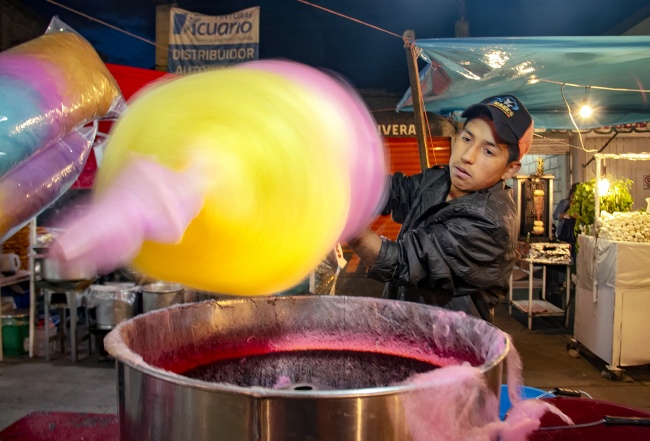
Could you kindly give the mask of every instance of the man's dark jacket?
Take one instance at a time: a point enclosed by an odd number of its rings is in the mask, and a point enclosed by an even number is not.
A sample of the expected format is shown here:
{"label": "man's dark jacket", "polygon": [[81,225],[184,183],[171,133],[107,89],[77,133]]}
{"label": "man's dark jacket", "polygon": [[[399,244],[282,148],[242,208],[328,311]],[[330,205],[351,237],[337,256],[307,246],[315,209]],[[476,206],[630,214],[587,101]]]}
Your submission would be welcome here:
{"label": "man's dark jacket", "polygon": [[410,178],[398,172],[391,177],[389,195],[383,214],[392,214],[392,218],[402,226],[396,242],[382,238],[382,245],[376,262],[369,270],[368,277],[387,283],[382,296],[387,298],[426,303],[469,313],[490,320],[490,307],[497,304],[500,296],[505,296],[509,286],[509,278],[514,265],[517,228],[516,208],[509,189],[501,182],[488,189],[478,191],[446,202],[450,186],[449,167],[434,167]]}

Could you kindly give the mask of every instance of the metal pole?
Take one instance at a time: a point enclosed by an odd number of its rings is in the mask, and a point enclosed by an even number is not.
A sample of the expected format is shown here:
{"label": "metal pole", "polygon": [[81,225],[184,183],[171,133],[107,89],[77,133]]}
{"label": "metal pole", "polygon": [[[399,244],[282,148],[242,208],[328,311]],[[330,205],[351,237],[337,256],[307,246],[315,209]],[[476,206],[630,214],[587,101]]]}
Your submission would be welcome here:
{"label": "metal pole", "polygon": [[30,221],[29,228],[29,248],[28,252],[29,260],[29,294],[30,298],[29,315],[29,357],[31,358],[35,356],[35,344],[36,332],[37,310],[36,306],[37,300],[35,278],[35,267],[34,252],[33,248],[36,243],[37,229],[36,216]]}
{"label": "metal pole", "polygon": [[[600,216],[600,201],[599,186],[599,182],[601,178],[602,168],[602,164],[600,156],[597,154],[595,155],[596,161],[596,170],[594,196],[595,200],[594,201],[594,224],[596,224]],[[591,232],[592,234],[595,232]]]}
{"label": "metal pole", "polygon": [[590,230],[590,234],[594,239],[592,262],[592,275],[593,279],[592,294],[592,302],[595,303],[598,301],[598,261],[597,257],[598,247],[598,240],[595,229],[600,213],[600,203],[599,184],[601,173],[601,159],[599,155],[600,154],[595,154],[596,170],[594,196],[595,200],[594,203],[594,224]]}
{"label": "metal pole", "polygon": [[403,35],[407,61],[413,106],[414,111],[416,135],[417,136],[421,171],[429,168],[427,141],[427,133],[422,103],[422,97],[417,66],[417,59],[420,50],[414,47],[415,35],[414,30],[406,30]]}
{"label": "metal pole", "polygon": [[[615,132],[613,136],[610,138],[608,140],[598,151],[597,153],[601,153],[614,139],[618,134],[618,132]],[[583,166],[583,168],[586,168],[595,158],[595,156],[594,156],[586,162]]]}

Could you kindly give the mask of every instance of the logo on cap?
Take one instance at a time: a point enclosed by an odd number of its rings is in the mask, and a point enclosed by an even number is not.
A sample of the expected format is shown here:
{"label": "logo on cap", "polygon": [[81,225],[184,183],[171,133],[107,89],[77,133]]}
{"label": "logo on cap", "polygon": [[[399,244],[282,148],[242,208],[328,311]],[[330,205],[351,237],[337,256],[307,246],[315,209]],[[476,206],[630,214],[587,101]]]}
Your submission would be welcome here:
{"label": "logo on cap", "polygon": [[500,110],[508,117],[514,116],[514,111],[519,109],[517,102],[514,98],[510,96],[504,97],[496,97],[491,101],[486,104],[493,107],[494,107]]}

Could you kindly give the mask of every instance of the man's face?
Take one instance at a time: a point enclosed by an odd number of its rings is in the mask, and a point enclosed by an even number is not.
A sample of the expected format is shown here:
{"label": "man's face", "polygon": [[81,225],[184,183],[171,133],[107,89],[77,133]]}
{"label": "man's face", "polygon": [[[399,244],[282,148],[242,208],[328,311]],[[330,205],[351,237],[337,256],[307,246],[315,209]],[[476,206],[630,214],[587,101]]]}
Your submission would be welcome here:
{"label": "man's face", "polygon": [[484,117],[479,117],[470,120],[459,135],[451,150],[450,163],[451,183],[450,198],[460,197],[472,192],[489,188],[501,180],[511,178],[519,170],[521,163],[517,161],[509,162],[509,154],[507,145],[501,142],[496,134],[492,121]]}

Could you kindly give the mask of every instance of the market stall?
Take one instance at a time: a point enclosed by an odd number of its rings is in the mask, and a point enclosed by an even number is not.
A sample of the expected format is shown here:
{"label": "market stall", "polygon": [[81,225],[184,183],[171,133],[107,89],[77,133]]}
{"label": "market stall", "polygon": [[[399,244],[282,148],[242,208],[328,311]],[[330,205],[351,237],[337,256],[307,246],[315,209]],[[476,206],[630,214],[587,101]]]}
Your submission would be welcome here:
{"label": "market stall", "polygon": [[[508,302],[510,316],[514,307],[528,316],[528,329],[532,329],[532,320],[534,316],[565,316],[565,326],[568,326],[568,309],[570,298],[570,285],[567,284],[563,308],[559,307],[548,301],[546,297],[547,292],[547,267],[561,267],[566,274],[567,280],[570,276],[571,258],[571,251],[570,244],[554,242],[552,228],[553,184],[554,176],[544,173],[543,162],[539,160],[537,172],[531,175],[519,175],[514,177],[513,193],[519,220],[519,232],[517,246],[517,252],[521,268],[528,271],[528,298],[524,300],[514,300],[513,295],[515,284],[513,275],[510,276],[510,286]],[[541,284],[541,299],[534,299],[534,288],[539,288]],[[542,275],[541,280],[534,278],[534,272],[541,267]]]}
{"label": "market stall", "polygon": [[[49,176],[41,166],[40,174],[33,171],[39,167],[38,161],[45,154],[33,155],[25,160],[21,167],[16,167],[16,171],[0,179],[0,191],[3,195],[5,216],[2,226],[2,234],[6,240],[2,245],[2,253],[14,253],[20,256],[22,264],[20,271],[14,276],[0,277],[0,286],[6,286],[29,280],[29,339],[28,350],[30,357],[36,356],[36,306],[38,277],[35,270],[34,253],[32,249],[36,241],[37,233],[36,217],[47,207],[53,204],[68,189],[87,189],[92,188],[103,148],[103,143],[113,121],[109,118],[98,122],[97,138],[87,144],[79,144],[85,150],[71,166],[61,152],[75,152],[67,147],[71,144],[62,145],[61,149],[50,154],[50,163]],[[128,99],[148,84],[169,74],[162,72],[112,64],[105,64],[107,74],[111,74],[117,83],[124,99]],[[15,214],[16,220],[7,221],[9,211]],[[3,352],[0,346],[0,362],[3,358]],[[2,339],[2,330],[0,326],[0,342]],[[29,172],[20,175],[21,170]],[[16,230],[24,225],[24,229]]]}
{"label": "market stall", "polygon": [[[120,439],[306,439],[349,439],[420,440],[448,426],[457,439],[471,439],[462,431],[482,427],[491,438],[513,439],[507,431],[517,427],[518,419],[495,422],[504,359],[508,355],[511,397],[516,407],[520,366],[508,335],[486,322],[458,313],[415,303],[377,299],[322,296],[318,297],[263,297],[169,307],[124,322],[107,336],[107,348],[118,362]],[[178,105],[181,97],[193,98],[183,104],[219,104],[216,121],[228,120],[236,133],[256,134],[260,140],[227,138],[231,153],[216,158],[231,166],[220,171],[241,183],[205,198],[210,204],[223,196],[191,230],[188,225],[197,214],[192,208],[180,231],[189,230],[181,249],[169,224],[156,224],[162,217],[147,204],[157,191],[140,191],[148,197],[133,202],[133,189],[178,191],[183,202],[194,201],[178,175],[159,164],[140,162],[124,150],[104,162],[104,193],[113,196],[78,231],[73,239],[88,246],[99,263],[113,264],[122,258],[120,245],[137,246],[145,239],[139,261],[147,274],[182,278],[217,293],[221,287],[237,295],[265,294],[304,275],[331,246],[366,225],[383,195],[376,192],[384,178],[381,150],[372,119],[340,85],[305,67],[273,62],[260,68],[225,73],[221,82],[198,76],[179,81],[157,96],[181,110],[161,122],[151,116],[161,109],[157,101],[148,101],[144,111],[121,121],[123,130],[112,133],[116,147],[132,141],[164,138],[169,143],[152,142],[154,151],[133,152],[179,156],[188,141],[171,137],[188,132],[197,106]],[[267,111],[270,131],[256,133],[259,117],[252,97],[268,95],[266,87],[305,99],[288,114],[282,105]],[[348,133],[313,126],[314,118],[299,119],[305,114],[319,115],[323,104],[331,105],[330,119],[336,115]],[[305,201],[324,211],[302,212],[302,218],[278,209],[275,197],[295,207],[309,188]],[[84,236],[105,219],[119,219],[133,228],[110,230],[102,238]],[[307,143],[291,144],[285,135],[297,120],[304,124]],[[255,198],[236,190],[251,182],[264,191]],[[533,233],[549,233],[539,212],[533,222]],[[191,159],[197,163],[213,159],[213,151],[207,148]],[[541,197],[551,193],[532,190],[533,204],[540,208]],[[296,151],[308,159],[287,166]],[[202,134],[225,131],[211,122]],[[362,213],[358,218],[347,215],[348,204]],[[403,382],[417,373],[430,373],[426,376]],[[304,78],[313,80],[312,88],[303,87]],[[155,247],[152,242],[162,242],[170,248]],[[252,237],[250,250],[241,244]],[[238,215],[233,219],[224,217],[233,210]],[[322,236],[317,250],[313,236]],[[216,258],[203,264],[215,249]],[[286,267],[295,270],[292,274],[281,274]],[[134,180],[123,180],[122,169]],[[341,140],[354,140],[359,144],[342,144]],[[183,211],[172,205],[171,214]],[[145,114],[147,121],[132,119]],[[218,236],[209,229],[217,225]],[[135,180],[144,176],[152,181]]]}
{"label": "market stall", "polygon": [[[116,118],[124,111],[125,104],[117,84],[99,56],[88,42],[55,17],[43,36],[6,50],[0,54],[0,116],[0,205],[2,212],[0,219],[0,241],[4,252],[23,255],[22,264],[29,262],[27,269],[30,284],[29,327],[29,354],[34,355],[35,316],[36,312],[34,252],[30,249],[34,243],[36,232],[34,219],[68,190],[78,178],[90,155],[97,131],[98,121],[104,118]],[[7,239],[13,238],[19,231],[26,233],[22,237],[21,248],[9,250],[5,246]],[[5,279],[2,283],[11,283]]]}
{"label": "market stall", "polygon": [[[609,213],[600,209],[608,192],[604,185],[596,185],[594,193],[594,224],[589,228],[591,235],[580,234],[578,238],[576,305],[574,334],[577,342],[608,363],[607,369],[618,378],[622,367],[650,364],[650,349],[647,344],[647,336],[650,332],[650,323],[646,317],[650,302],[650,277],[647,270],[647,264],[650,260],[650,215],[647,211],[621,212]],[[595,154],[597,175],[600,176],[602,159],[649,160],[650,154],[621,155]]]}
{"label": "market stall", "polygon": [[574,334],[578,341],[596,355],[609,364],[609,369],[616,372],[620,367],[641,365],[650,363],[650,347],[647,343],[647,337],[650,333],[650,322],[647,318],[647,312],[650,308],[650,275],[647,270],[647,263],[650,259],[650,243],[635,243],[605,240],[581,234],[578,238],[579,252],[577,258],[576,308]]}

